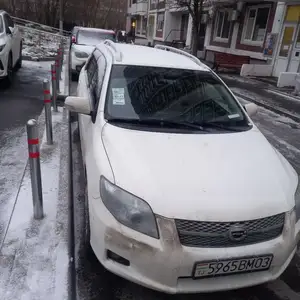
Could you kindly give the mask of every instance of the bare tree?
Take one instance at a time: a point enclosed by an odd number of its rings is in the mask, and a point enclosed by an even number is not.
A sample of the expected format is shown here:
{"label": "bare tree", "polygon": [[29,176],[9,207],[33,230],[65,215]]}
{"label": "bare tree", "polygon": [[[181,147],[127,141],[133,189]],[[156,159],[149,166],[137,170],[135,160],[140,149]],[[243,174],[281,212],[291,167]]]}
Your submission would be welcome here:
{"label": "bare tree", "polygon": [[170,1],[169,6],[178,10],[187,9],[192,19],[192,32],[191,49],[191,53],[196,56],[197,55],[198,41],[199,34],[200,30],[202,14],[203,14],[203,9],[205,5],[212,5],[212,1],[208,0],[168,0]]}
{"label": "bare tree", "polygon": [[[83,26],[113,28],[121,28],[125,26],[126,19],[127,1],[123,0],[86,0],[82,1],[74,0],[63,0],[63,18],[65,23],[70,24],[75,24]],[[45,25],[56,27],[58,26],[60,8],[59,10],[59,0],[0,0],[0,7],[8,11],[13,16],[35,22],[41,23]]]}

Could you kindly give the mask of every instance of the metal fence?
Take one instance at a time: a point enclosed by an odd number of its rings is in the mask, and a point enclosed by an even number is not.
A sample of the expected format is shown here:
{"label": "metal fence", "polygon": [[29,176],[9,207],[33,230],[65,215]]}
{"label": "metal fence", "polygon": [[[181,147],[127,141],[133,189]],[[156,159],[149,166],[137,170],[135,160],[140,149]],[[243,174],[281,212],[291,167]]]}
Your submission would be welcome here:
{"label": "metal fence", "polygon": [[59,35],[59,29],[41,24],[18,18],[13,17],[14,22],[19,29],[22,35],[23,41],[23,48],[22,55],[25,57],[30,57],[34,59],[51,58],[56,56],[56,51],[62,41],[64,46],[68,46],[70,43],[71,32],[63,31],[63,35]]}

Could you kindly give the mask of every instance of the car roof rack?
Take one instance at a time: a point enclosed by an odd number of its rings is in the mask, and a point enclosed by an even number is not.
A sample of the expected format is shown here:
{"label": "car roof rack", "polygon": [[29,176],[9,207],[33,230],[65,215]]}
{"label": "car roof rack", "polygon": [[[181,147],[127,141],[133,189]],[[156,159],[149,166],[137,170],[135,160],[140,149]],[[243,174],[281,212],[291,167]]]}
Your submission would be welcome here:
{"label": "car roof rack", "polygon": [[208,69],[208,67],[204,64],[196,57],[182,50],[172,47],[164,45],[158,44],[153,47],[162,50],[168,51],[185,56],[189,58],[193,61],[200,66],[205,68]]}
{"label": "car roof rack", "polygon": [[110,48],[111,52],[114,52],[114,56],[116,60],[116,61],[121,62],[122,60],[122,52],[117,49],[116,43],[115,43],[112,41],[108,39],[107,38],[104,42],[105,45],[109,46],[109,50]]}

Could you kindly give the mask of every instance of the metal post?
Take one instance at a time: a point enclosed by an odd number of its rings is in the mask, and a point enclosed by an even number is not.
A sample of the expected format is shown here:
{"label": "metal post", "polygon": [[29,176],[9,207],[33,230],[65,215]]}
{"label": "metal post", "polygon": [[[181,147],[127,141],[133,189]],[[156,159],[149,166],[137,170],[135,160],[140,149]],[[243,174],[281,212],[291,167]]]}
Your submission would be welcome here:
{"label": "metal post", "polygon": [[60,91],[59,82],[60,84],[59,75],[60,77],[59,72],[59,59],[57,54],[55,62],[56,78],[56,89],[58,94]]}
{"label": "metal post", "polygon": [[52,85],[52,101],[53,109],[56,113],[57,111],[57,88],[56,71],[56,67],[53,63],[51,66],[51,70],[52,78],[51,77]]}
{"label": "metal post", "polygon": [[60,79],[62,79],[61,75],[62,73],[64,62],[64,57],[63,46],[61,45],[59,49],[60,49]]}
{"label": "metal post", "polygon": [[64,59],[65,55],[64,50],[64,45],[62,41],[60,48],[61,60],[61,69],[63,67],[64,63]]}
{"label": "metal post", "polygon": [[43,82],[44,98],[45,115],[46,131],[47,144],[50,145],[54,144],[53,143],[53,138],[52,123],[51,104],[50,87],[50,83],[46,78]]}
{"label": "metal post", "polygon": [[27,132],[28,142],[29,160],[30,166],[31,182],[33,202],[34,218],[37,219],[42,219],[44,215],[43,210],[43,198],[42,189],[41,172],[40,163],[39,140],[39,133],[37,121],[34,119],[32,119],[27,122]]}
{"label": "metal post", "polygon": [[61,70],[62,72],[61,67],[61,55],[60,46],[57,51],[58,66],[59,70],[59,75],[58,79],[60,82],[61,76]]}

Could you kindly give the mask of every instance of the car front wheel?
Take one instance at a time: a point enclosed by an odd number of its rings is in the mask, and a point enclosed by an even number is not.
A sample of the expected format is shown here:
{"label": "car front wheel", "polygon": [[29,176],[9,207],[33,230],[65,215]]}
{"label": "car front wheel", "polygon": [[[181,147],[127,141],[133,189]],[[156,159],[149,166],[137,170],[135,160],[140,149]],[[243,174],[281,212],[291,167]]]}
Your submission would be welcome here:
{"label": "car front wheel", "polygon": [[8,87],[12,84],[13,78],[13,66],[12,55],[10,52],[7,64],[7,75],[5,79],[5,86]]}
{"label": "car front wheel", "polygon": [[22,44],[21,42],[20,47],[19,58],[16,65],[16,68],[19,69],[22,67]]}

